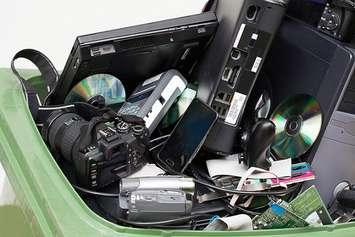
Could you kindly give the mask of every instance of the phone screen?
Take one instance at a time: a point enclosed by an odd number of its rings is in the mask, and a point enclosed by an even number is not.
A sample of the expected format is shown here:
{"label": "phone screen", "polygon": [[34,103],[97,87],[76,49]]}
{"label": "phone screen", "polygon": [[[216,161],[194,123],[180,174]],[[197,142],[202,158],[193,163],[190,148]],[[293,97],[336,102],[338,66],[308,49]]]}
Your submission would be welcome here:
{"label": "phone screen", "polygon": [[158,161],[160,165],[168,171],[174,171],[172,172],[182,173],[193,159],[203,144],[207,136],[209,131],[216,121],[218,116],[214,110],[197,99],[194,99],[176,126],[165,144],[158,154]]}

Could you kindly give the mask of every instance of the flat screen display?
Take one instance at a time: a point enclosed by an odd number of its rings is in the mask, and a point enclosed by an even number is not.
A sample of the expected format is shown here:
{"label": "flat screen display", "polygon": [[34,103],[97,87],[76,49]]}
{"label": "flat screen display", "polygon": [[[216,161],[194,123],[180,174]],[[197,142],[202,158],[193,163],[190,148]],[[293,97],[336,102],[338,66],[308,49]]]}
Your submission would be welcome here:
{"label": "flat screen display", "polygon": [[216,121],[217,119],[217,113],[212,109],[197,99],[195,98],[187,110],[174,129],[171,135],[161,150],[158,155],[158,163],[169,172],[176,173],[182,173],[187,167],[193,159],[203,144],[207,136],[209,131]]}

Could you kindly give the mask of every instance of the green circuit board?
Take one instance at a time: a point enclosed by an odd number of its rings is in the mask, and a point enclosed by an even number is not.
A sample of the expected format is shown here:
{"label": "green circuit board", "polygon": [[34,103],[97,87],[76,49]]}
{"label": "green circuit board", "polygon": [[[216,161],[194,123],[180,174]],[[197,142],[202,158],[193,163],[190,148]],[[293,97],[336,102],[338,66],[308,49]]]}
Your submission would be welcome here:
{"label": "green circuit board", "polygon": [[261,215],[257,216],[253,219],[253,223],[254,229],[262,229],[285,228],[290,228],[303,227],[310,225],[332,224],[332,220],[327,209],[322,200],[316,188],[312,186],[294,199],[294,200],[289,203],[282,200],[270,203],[270,208]]}
{"label": "green circuit board", "polygon": [[253,219],[253,229],[267,229],[286,228],[290,228],[303,227],[309,225],[304,219],[300,217],[296,214],[290,211],[288,207],[289,204],[281,200],[270,203],[270,208],[262,214],[258,216]]}
{"label": "green circuit board", "polygon": [[[319,219],[319,220],[318,224],[322,224],[326,225],[328,224],[332,224],[333,222],[328,211],[319,194],[315,186],[312,186],[298,196],[292,201],[289,204],[290,210],[298,214],[301,218],[306,219],[312,215],[317,215]],[[315,224],[317,223],[313,223],[311,224]]]}

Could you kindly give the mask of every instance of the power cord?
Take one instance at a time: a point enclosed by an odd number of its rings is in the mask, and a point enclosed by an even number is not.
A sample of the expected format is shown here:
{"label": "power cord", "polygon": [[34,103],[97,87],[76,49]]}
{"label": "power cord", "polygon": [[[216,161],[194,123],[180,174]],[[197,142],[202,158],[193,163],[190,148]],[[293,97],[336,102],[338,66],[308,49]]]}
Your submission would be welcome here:
{"label": "power cord", "polygon": [[[273,195],[277,196],[284,195],[291,193],[298,189],[298,186],[296,185],[287,189],[278,191],[248,191],[232,190],[219,187],[196,179],[193,181],[199,184],[210,188],[215,190],[233,194],[243,195],[264,196],[268,196]],[[91,190],[72,184],[73,187],[77,190],[84,193],[93,195],[111,198],[115,198],[119,197],[119,193],[108,193],[95,191]]]}
{"label": "power cord", "polygon": [[162,140],[163,140],[165,141],[161,142],[154,146],[150,148],[149,149],[150,153],[151,152],[157,149],[165,144],[167,140],[170,136],[170,134],[166,135],[164,135],[151,140],[150,141],[149,143],[152,144]]}
{"label": "power cord", "polygon": [[[209,223],[211,215],[202,214],[198,215],[193,215],[179,218],[161,221],[151,222],[142,222],[130,221],[122,218],[116,217],[114,216],[110,213],[100,204],[98,200],[95,200],[97,207],[102,214],[107,218],[111,220],[116,222],[117,224],[126,225],[143,228],[150,228],[173,229],[189,229],[206,226]],[[192,223],[188,225],[177,225],[180,223],[185,223],[189,221],[193,222]],[[197,218],[202,218],[200,217],[208,217],[208,219],[197,220],[193,220]]]}
{"label": "power cord", "polygon": [[276,191],[248,191],[232,190],[219,187],[202,181],[195,179],[194,180],[195,182],[199,184],[210,188],[215,190],[233,194],[244,195],[263,196],[273,195],[277,196],[284,195],[294,192],[297,188],[297,186],[295,186],[288,188],[284,190]]}
{"label": "power cord", "polygon": [[157,149],[162,146],[167,142],[165,141],[163,142],[162,142],[151,148],[148,150],[151,152]]}
{"label": "power cord", "polygon": [[166,135],[164,135],[151,140],[150,139],[150,143],[153,143],[161,140],[166,139],[170,137],[170,134]]}
{"label": "power cord", "polygon": [[[141,222],[131,221],[120,218],[116,218],[117,221],[134,226],[141,227],[149,227],[160,226],[171,225],[175,224],[184,223],[200,217],[207,216],[205,215],[199,215],[197,216],[189,216],[173,219],[166,220],[162,221],[148,222]],[[209,218],[212,215],[208,215]]]}
{"label": "power cord", "polygon": [[[101,213],[103,215],[108,219],[118,224],[131,226],[143,228],[149,228],[172,229],[191,229],[204,227],[208,225],[211,219],[211,215],[200,213],[202,214],[193,214],[190,216],[185,217],[181,218],[166,220],[168,221],[150,222],[139,222],[131,221],[121,218],[114,216],[103,207],[97,199],[95,199],[95,201],[97,208]],[[179,225],[173,225],[176,223],[189,222],[187,221],[191,221],[191,224]],[[203,217],[208,217],[207,219],[193,220],[196,218],[201,218]]]}
{"label": "power cord", "polygon": [[87,189],[73,184],[72,185],[74,188],[75,189],[80,192],[88,194],[102,197],[111,198],[118,198],[120,195],[117,193],[112,193],[100,192]]}

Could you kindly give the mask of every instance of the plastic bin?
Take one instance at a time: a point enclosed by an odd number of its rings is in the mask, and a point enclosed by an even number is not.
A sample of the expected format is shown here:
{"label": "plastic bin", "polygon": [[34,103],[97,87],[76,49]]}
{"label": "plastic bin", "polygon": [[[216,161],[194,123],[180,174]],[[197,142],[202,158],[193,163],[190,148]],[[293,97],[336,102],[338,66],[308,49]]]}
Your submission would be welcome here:
{"label": "plastic bin", "polygon": [[[212,232],[146,229],[124,227],[111,223],[100,217],[89,209],[72,187],[54,160],[42,139],[34,123],[21,90],[20,84],[16,82],[16,78],[9,69],[0,69],[0,160],[6,172],[16,194],[17,199],[14,205],[0,207],[0,236],[51,236],[83,236],[87,237],[110,236],[178,236],[182,237],[199,236],[257,236],[304,237],[308,236],[337,237],[355,236],[355,223],[317,227],[312,227],[293,229],[251,231],[247,232]],[[306,84],[307,78],[292,82],[304,88],[290,86],[292,84],[286,84],[289,88],[275,87],[279,88],[276,94],[281,101],[285,95],[297,92],[311,92],[320,100],[321,104],[327,108],[325,117],[326,125],[329,120],[349,79],[348,75],[352,70],[352,66],[346,65],[348,71],[328,70],[327,76],[311,87]],[[278,80],[283,79],[281,72],[276,69],[275,62],[284,62],[282,57],[275,56],[278,50],[282,51],[282,45],[278,44],[290,33],[286,28],[282,28],[281,35],[274,48],[269,60],[270,64],[266,68],[269,77],[273,77],[273,85],[280,85]],[[333,55],[342,55],[343,49],[335,45],[327,63],[332,68],[345,69],[340,66],[341,60]],[[311,31],[315,41],[317,37],[324,39],[324,45],[332,39],[325,38],[319,34],[301,27],[298,32],[308,32],[302,37],[311,37]],[[299,49],[297,43],[302,42],[294,31],[291,40],[295,49]],[[310,55],[315,55],[318,45],[307,44],[309,48],[314,50]],[[25,71],[27,77],[37,75],[37,71]],[[308,155],[310,160],[316,151],[317,145]],[[331,52],[330,48],[323,48],[324,52]],[[345,60],[353,60],[349,53]],[[302,52],[310,52],[308,49]],[[303,66],[308,65],[304,61]],[[277,64],[278,68],[283,64]]]}
{"label": "plastic bin", "polygon": [[[26,233],[26,236],[83,236],[87,237],[110,236],[220,236],[280,236],[289,237],[293,236],[302,237],[311,236],[315,237],[320,236],[338,237],[354,236],[355,230],[355,223],[326,226],[314,228],[309,227],[296,229],[267,230],[244,232],[212,232],[190,231],[160,230],[139,229],[119,226],[109,222],[94,213],[85,204],[69,183],[51,155],[41,137],[35,125],[27,106],[19,84],[9,69],[0,69],[0,159],[16,194],[17,200],[14,205],[0,207],[0,236],[23,236],[18,233]],[[36,74],[34,70],[27,75]]]}

